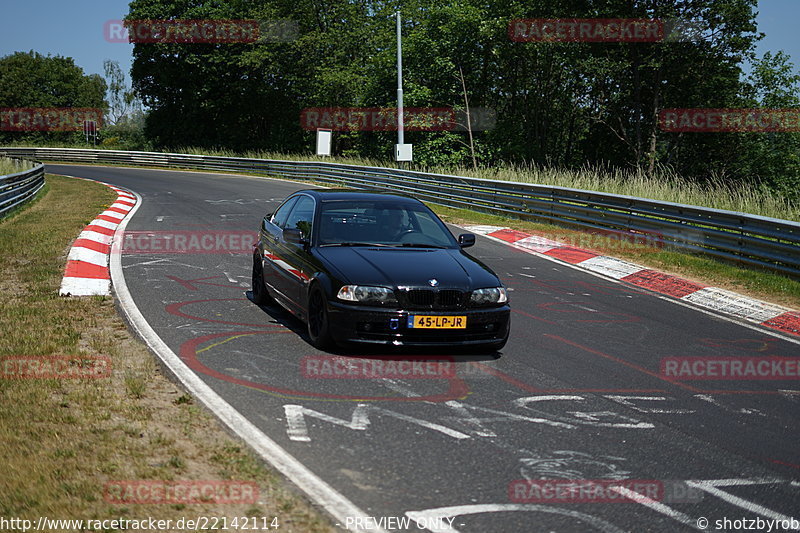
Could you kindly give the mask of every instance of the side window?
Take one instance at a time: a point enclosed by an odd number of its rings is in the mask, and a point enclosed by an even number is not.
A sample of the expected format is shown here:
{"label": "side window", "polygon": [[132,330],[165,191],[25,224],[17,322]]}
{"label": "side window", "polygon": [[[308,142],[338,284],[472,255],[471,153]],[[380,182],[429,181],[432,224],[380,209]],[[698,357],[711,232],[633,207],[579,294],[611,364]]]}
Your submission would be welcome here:
{"label": "side window", "polygon": [[315,202],[310,196],[300,196],[294,206],[286,221],[285,228],[292,228],[299,229],[302,233],[305,239],[309,239],[311,236],[312,224],[314,213]]}
{"label": "side window", "polygon": [[277,226],[282,228],[284,225],[293,205],[296,203],[297,199],[296,197],[290,199],[280,206],[276,212],[272,215],[271,222]]}

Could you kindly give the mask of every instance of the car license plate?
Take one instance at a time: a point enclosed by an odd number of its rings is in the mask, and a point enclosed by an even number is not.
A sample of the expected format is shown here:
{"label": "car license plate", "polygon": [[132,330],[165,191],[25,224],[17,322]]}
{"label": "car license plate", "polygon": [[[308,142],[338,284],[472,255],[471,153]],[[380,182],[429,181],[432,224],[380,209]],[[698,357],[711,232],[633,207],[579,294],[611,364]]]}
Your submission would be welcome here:
{"label": "car license plate", "polygon": [[466,329],[467,316],[438,316],[416,315],[409,315],[407,325],[408,328],[421,329]]}

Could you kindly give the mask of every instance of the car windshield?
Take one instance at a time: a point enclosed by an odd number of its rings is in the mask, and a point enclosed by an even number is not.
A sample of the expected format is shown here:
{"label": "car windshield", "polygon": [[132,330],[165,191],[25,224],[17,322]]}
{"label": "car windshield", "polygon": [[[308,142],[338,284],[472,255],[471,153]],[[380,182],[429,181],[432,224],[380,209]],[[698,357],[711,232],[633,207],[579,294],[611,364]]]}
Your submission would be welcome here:
{"label": "car windshield", "polygon": [[458,246],[454,238],[445,225],[425,205],[403,202],[396,202],[381,200],[323,201],[320,213],[318,238],[319,246],[372,246],[446,248],[454,248]]}

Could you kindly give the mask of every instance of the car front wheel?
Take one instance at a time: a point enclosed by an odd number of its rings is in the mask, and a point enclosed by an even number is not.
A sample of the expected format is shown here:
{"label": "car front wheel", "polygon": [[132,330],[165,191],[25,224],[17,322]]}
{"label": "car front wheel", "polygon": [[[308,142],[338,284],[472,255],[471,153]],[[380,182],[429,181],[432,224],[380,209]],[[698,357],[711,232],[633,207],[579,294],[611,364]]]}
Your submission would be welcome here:
{"label": "car front wheel", "polygon": [[316,347],[320,349],[331,348],[334,344],[332,336],[331,338],[326,298],[322,289],[317,286],[313,286],[309,295],[308,306],[308,332],[311,343]]}

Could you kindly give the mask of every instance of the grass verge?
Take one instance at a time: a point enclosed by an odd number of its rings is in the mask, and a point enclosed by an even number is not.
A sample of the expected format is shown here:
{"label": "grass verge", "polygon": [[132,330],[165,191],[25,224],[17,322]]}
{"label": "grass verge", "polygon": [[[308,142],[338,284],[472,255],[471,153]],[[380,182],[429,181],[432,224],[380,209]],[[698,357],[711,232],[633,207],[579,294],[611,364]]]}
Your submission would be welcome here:
{"label": "grass verge", "polygon": [[[4,465],[0,482],[0,516],[36,520],[39,515],[67,519],[178,519],[184,517],[276,517],[283,531],[335,531],[328,519],[314,509],[276,474],[268,469],[238,441],[229,436],[211,415],[199,407],[184,391],[161,375],[153,357],[142,343],[133,338],[116,312],[111,297],[61,298],[58,291],[69,245],[85,225],[116,198],[110,190],[98,184],[48,175],[48,191],[37,201],[0,223],[0,357],[107,356],[113,365],[110,377],[95,379],[7,379],[0,375],[0,464]],[[221,504],[208,500],[195,504],[167,504],[111,503],[103,496],[107,483],[122,480],[180,481],[211,480],[257,483],[259,496],[254,503]]]}
{"label": "grass verge", "polygon": [[3,176],[20,172],[32,168],[33,164],[31,162],[14,158],[4,157],[0,156],[0,176]]}
{"label": "grass verge", "polygon": [[[232,157],[305,161],[321,161],[355,165],[405,169],[478,178],[539,184],[618,194],[752,214],[787,220],[800,221],[800,204],[790,201],[765,187],[754,184],[737,184],[714,177],[707,181],[695,181],[686,179],[666,167],[660,167],[651,177],[641,170],[608,169],[588,166],[576,169],[562,169],[535,164],[523,165],[506,164],[493,167],[477,168],[460,166],[440,167],[427,167],[412,163],[405,163],[361,157],[344,157],[338,156],[322,158],[316,155],[265,151],[236,152],[229,150],[217,150],[194,147],[181,147],[171,151],[178,153]],[[116,149],[112,145],[96,149]]]}

